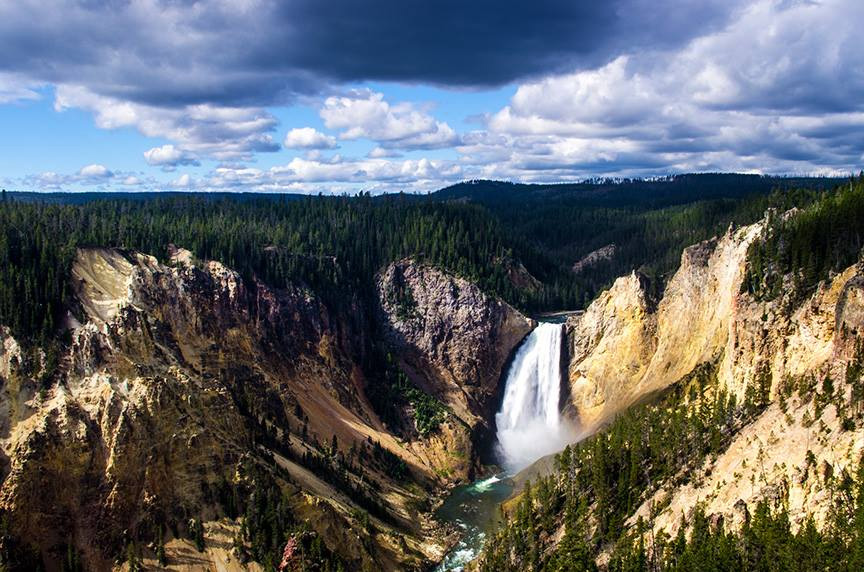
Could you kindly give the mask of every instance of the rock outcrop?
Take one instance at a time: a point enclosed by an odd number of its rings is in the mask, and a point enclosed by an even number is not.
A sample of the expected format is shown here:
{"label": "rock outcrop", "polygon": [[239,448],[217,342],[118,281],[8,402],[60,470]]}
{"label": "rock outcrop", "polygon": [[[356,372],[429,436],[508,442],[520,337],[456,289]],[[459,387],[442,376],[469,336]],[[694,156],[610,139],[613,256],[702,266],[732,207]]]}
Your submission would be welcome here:
{"label": "rock outcrop", "polygon": [[722,237],[684,249],[679,269],[670,280],[660,301],[649,300],[646,280],[635,273],[618,279],[610,289],[599,296],[584,313],[570,318],[566,324],[571,351],[569,374],[572,409],[568,411],[578,417],[584,431],[590,432],[639,399],[680,379],[699,364],[728,354],[729,344],[734,344],[733,325],[738,319],[739,293],[748,246],[761,231],[760,224],[729,231]]}
{"label": "rock outcrop", "polygon": [[856,264],[822,285],[803,303],[792,309],[784,296],[772,302],[759,302],[741,291],[748,246],[761,235],[762,224],[756,223],[683,250],[680,267],[669,282],[659,303],[649,299],[646,281],[636,273],[618,279],[610,289],[599,296],[584,313],[572,317],[566,322],[570,351],[569,376],[571,399],[569,414],[576,416],[587,433],[636,401],[684,377],[701,363],[720,360],[720,383],[741,399],[757,375],[772,377],[774,393],[778,382],[789,375],[795,377],[827,367],[834,358],[849,352],[849,342],[860,329],[862,271]]}
{"label": "rock outcrop", "polygon": [[[683,487],[661,490],[644,502],[631,521],[648,514],[652,504],[666,507],[653,520],[654,529],[676,533],[682,514],[689,515],[699,502],[710,515],[720,516],[733,527],[742,525],[742,507],[753,507],[760,498],[782,495],[794,527],[811,515],[819,526],[825,521],[833,501],[831,479],[854,474],[864,452],[864,429],[843,422],[842,405],[851,401],[852,387],[844,382],[849,364],[857,359],[864,327],[864,265],[856,264],[825,282],[801,306],[791,308],[785,295],[772,302],[756,302],[745,294],[739,295],[719,372],[720,382],[730,391],[743,398],[749,389],[761,380],[769,391],[770,406],[734,437],[728,448],[716,458],[708,458]],[[790,391],[790,385],[812,384],[810,395]],[[826,397],[824,379],[831,378],[834,394]]]}
{"label": "rock outcrop", "polygon": [[579,274],[603,261],[609,260],[613,258],[617,252],[617,246],[613,243],[597,249],[589,253],[573,264],[572,268],[573,274]]}
{"label": "rock outcrop", "polygon": [[535,323],[504,302],[486,295],[474,284],[431,266],[407,259],[390,264],[378,277],[378,291],[388,341],[397,352],[406,368],[412,372],[417,383],[442,399],[460,419],[470,426],[486,423],[493,413],[501,374],[512,351],[533,328]]}

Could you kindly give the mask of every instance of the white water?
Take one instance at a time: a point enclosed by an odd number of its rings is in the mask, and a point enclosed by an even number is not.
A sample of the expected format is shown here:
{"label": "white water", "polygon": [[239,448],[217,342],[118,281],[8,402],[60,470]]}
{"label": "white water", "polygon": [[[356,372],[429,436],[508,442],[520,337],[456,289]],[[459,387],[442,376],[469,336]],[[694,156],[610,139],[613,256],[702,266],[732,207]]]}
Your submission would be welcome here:
{"label": "white water", "polygon": [[493,475],[493,476],[475,483],[473,488],[478,492],[487,492],[497,483],[501,481],[501,478],[497,475]]}
{"label": "white water", "polygon": [[541,323],[523,342],[516,354],[507,376],[504,396],[500,411],[496,414],[498,452],[507,470],[512,473],[518,472],[540,458],[563,449],[572,438],[570,428],[560,419],[559,406],[561,377],[560,364],[561,360],[562,324]]}

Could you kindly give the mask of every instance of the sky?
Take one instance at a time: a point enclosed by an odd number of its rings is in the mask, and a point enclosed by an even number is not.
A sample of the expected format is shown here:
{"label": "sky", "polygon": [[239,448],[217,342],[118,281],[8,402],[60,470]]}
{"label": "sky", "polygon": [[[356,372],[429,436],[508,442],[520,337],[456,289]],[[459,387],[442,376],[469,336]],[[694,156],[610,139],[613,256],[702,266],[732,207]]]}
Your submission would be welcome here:
{"label": "sky", "polygon": [[864,42],[860,41],[864,4],[861,0],[434,0],[0,0],[0,185],[12,191],[174,190],[333,193],[427,192],[465,179],[495,179],[526,182],[564,182],[596,177],[647,177],[689,172],[726,171],[783,174],[847,175],[864,166]]}

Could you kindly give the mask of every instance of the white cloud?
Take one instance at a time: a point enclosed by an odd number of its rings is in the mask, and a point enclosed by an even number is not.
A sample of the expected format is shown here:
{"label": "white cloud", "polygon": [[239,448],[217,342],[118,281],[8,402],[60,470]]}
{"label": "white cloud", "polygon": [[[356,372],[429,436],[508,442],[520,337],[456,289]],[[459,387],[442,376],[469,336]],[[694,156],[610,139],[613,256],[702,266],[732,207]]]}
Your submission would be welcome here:
{"label": "white cloud", "polygon": [[[858,40],[859,23],[864,21],[864,4],[858,0],[754,0],[699,30],[702,36],[687,41],[624,47],[589,70],[583,60],[577,72],[536,78],[518,86],[508,104],[483,116],[482,130],[459,134],[424,104],[390,101],[384,94],[364,88],[326,97],[318,111],[324,126],[296,128],[285,134],[284,147],[306,150],[304,155],[273,169],[255,169],[242,164],[259,153],[279,150],[273,135],[278,122],[258,99],[234,99],[230,101],[256,101],[262,106],[231,106],[221,103],[187,104],[201,99],[181,97],[164,106],[159,98],[130,98],[122,93],[123,83],[84,87],[61,82],[56,91],[55,107],[59,110],[74,107],[90,111],[100,129],[132,128],[170,143],[145,151],[147,163],[168,170],[209,158],[223,163],[207,175],[174,179],[172,188],[274,190],[376,188],[421,190],[460,178],[502,178],[532,181],[568,181],[596,175],[646,175],[705,170],[836,173],[859,169],[864,157],[864,44]],[[665,25],[672,32],[688,23],[696,8],[688,7],[688,17],[677,23],[678,12],[657,9],[652,0],[633,0],[654,25]],[[339,140],[371,140],[375,145],[364,158],[326,157]],[[0,74],[0,98],[38,97],[37,87]],[[31,179],[45,186],[81,183],[83,172],[69,175],[46,172]],[[421,149],[455,148],[456,160],[415,159]],[[202,77],[175,77],[178,95]],[[92,172],[88,185],[121,180]],[[725,10],[726,2],[711,2],[712,7]],[[667,9],[680,3],[661,2]]]}
{"label": "white cloud", "polygon": [[458,142],[458,135],[448,124],[437,120],[411,103],[400,103],[392,105],[385,100],[383,94],[365,89],[350,91],[347,95],[327,97],[320,111],[320,115],[328,129],[342,130],[339,139],[350,140],[363,138],[375,141],[385,148],[428,149],[451,147]]}
{"label": "white cloud", "polygon": [[394,161],[379,159],[350,160],[338,156],[325,159],[294,158],[286,164],[264,169],[240,166],[219,166],[202,178],[196,180],[185,173],[169,183],[166,188],[187,190],[216,191],[283,192],[355,192],[362,188],[373,192],[412,191],[427,191],[440,188],[442,181],[454,182],[465,178],[462,167],[452,161],[436,161],[425,159]]}
{"label": "white cloud", "polygon": [[158,184],[153,178],[139,173],[114,171],[102,164],[95,163],[84,166],[74,173],[68,174],[46,171],[39,174],[26,176],[20,179],[8,180],[9,184],[17,186],[24,190],[47,191],[95,190],[111,190],[121,186],[125,190],[146,190],[157,188]]}
{"label": "white cloud", "polygon": [[179,148],[172,144],[166,144],[162,146],[152,148],[144,152],[144,156],[147,163],[152,166],[160,166],[166,171],[174,170],[177,166],[186,165],[199,165],[200,163],[196,157],[192,154]]}
{"label": "white cloud", "polygon": [[322,133],[311,127],[304,127],[302,128],[292,128],[286,135],[283,144],[286,148],[293,149],[332,149],[338,146],[334,137]]}
{"label": "white cloud", "polygon": [[393,149],[389,149],[377,146],[367,153],[367,158],[398,158],[402,156],[399,152]]}
{"label": "white cloud", "polygon": [[36,82],[26,79],[16,74],[4,73],[0,72],[0,104],[12,103],[27,100],[34,100],[40,97],[37,91],[38,85]]}
{"label": "white cloud", "polygon": [[169,185],[171,188],[189,190],[196,186],[196,181],[194,181],[188,173],[184,173],[172,181]]}
{"label": "white cloud", "polygon": [[864,110],[864,45],[857,41],[857,22],[864,21],[864,4],[853,0],[829,0],[819,3],[758,0],[742,11],[726,28],[706,35],[673,52],[648,52],[621,56],[598,69],[540,79],[520,86],[507,106],[487,117],[485,134],[465,135],[460,149],[464,158],[492,171],[492,161],[500,162],[500,174],[526,179],[565,180],[570,177],[603,174],[647,174],[703,170],[731,170],[773,172],[845,172],[857,169],[861,155],[860,133]]}
{"label": "white cloud", "polygon": [[461,173],[461,168],[451,162],[437,161],[426,159],[417,159],[398,161],[390,161],[378,159],[358,160],[343,160],[326,162],[309,160],[301,158],[294,158],[288,164],[270,169],[266,175],[272,179],[293,182],[344,182],[362,183],[377,182],[396,182],[408,184],[425,180],[443,180],[458,177]]}
{"label": "white cloud", "polygon": [[91,164],[81,168],[78,173],[80,177],[87,179],[95,179],[108,178],[113,176],[113,174],[106,166],[99,164]]}
{"label": "white cloud", "polygon": [[222,107],[210,104],[191,105],[179,108],[165,108],[150,106],[98,95],[81,86],[62,85],[57,88],[55,98],[55,108],[58,112],[68,108],[80,108],[94,113],[96,126],[103,129],[116,129],[126,127],[134,127],[145,136],[163,138],[174,142],[177,149],[185,153],[222,160],[250,159],[253,153],[278,151],[279,147],[270,134],[279,122],[267,111],[257,108],[233,107]]}

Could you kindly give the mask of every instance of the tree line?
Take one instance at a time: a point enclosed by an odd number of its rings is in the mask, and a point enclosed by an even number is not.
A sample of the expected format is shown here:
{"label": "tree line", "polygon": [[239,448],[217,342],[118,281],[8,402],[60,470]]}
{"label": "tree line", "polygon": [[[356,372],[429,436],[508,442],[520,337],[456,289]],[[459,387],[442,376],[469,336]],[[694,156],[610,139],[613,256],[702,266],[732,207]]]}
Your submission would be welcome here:
{"label": "tree line", "polygon": [[[128,198],[111,195],[62,196],[14,195],[0,202],[0,324],[9,327],[15,336],[44,345],[56,338],[68,309],[76,310],[68,276],[78,246],[120,247],[150,253],[164,260],[169,242],[188,249],[198,258],[220,261],[251,279],[255,277],[277,288],[291,282],[308,286],[329,303],[348,306],[353,299],[373,296],[373,276],[387,263],[409,255],[420,258],[477,282],[480,287],[527,312],[582,308],[616,277],[639,267],[660,284],[677,267],[683,247],[723,231],[730,223],[741,224],[757,220],[768,207],[806,206],[820,195],[818,191],[767,190],[766,184],[720,176],[702,176],[672,181],[677,187],[620,185],[601,192],[578,188],[559,190],[551,197],[539,191],[480,193],[476,184],[466,196],[447,190],[423,198],[404,195],[323,197],[170,194]],[[615,243],[616,254],[575,275],[572,265],[594,249]],[[521,265],[540,282],[519,277]],[[830,211],[845,216],[846,203]],[[720,192],[723,184],[742,186]],[[499,193],[508,200],[492,200]]]}

